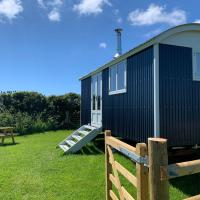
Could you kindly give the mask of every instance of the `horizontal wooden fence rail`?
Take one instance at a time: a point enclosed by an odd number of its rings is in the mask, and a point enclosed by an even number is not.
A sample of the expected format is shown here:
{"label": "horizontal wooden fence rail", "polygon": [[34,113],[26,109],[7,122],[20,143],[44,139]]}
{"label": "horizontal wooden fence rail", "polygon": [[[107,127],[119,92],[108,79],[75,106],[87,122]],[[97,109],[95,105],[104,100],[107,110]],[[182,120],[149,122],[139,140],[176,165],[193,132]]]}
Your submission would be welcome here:
{"label": "horizontal wooden fence rail", "polygon": [[200,195],[198,195],[191,197],[184,200],[200,200]]}
{"label": "horizontal wooden fence rail", "polygon": [[168,166],[168,170],[169,178],[170,179],[183,176],[188,175],[194,174],[196,173],[200,173],[200,160],[192,160],[194,161],[189,161],[185,162],[172,164]]}
{"label": "horizontal wooden fence rail", "polygon": [[[111,136],[111,131],[105,131],[105,152],[106,158],[105,156],[106,168],[106,199],[109,200],[135,200],[130,194],[124,187],[120,181],[119,174],[120,174],[126,179],[135,187],[137,188],[137,200],[148,200],[148,168],[143,164],[145,163],[139,163],[142,159],[140,161],[139,157],[144,159],[147,154],[147,151],[146,144],[140,143],[142,144],[137,144],[136,148],[121,141]],[[131,158],[132,155],[132,160],[133,162],[134,158],[137,160],[136,165],[136,176],[135,176],[121,164],[114,159],[114,155],[113,154],[112,149],[114,149],[118,151]],[[112,186],[113,186],[117,189],[118,195],[118,196],[113,192]]]}
{"label": "horizontal wooden fence rail", "polygon": [[113,148],[119,151],[120,151],[121,148],[124,148],[132,152],[136,153],[136,148],[121,141],[111,136],[109,137],[108,135],[106,138],[106,144],[111,146]]}

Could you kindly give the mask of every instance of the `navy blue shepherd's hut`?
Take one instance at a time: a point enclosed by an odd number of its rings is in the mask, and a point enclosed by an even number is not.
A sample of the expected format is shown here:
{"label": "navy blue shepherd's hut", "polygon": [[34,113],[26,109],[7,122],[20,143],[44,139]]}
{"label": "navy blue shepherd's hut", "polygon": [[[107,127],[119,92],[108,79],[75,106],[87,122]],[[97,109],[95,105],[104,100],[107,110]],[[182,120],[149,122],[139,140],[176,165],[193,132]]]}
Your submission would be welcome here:
{"label": "navy blue shepherd's hut", "polygon": [[138,142],[146,142],[148,137],[160,137],[167,138],[170,146],[182,146],[200,144],[200,25],[195,23],[177,26],[164,32],[120,56],[87,75],[81,78],[81,124],[90,124],[93,126],[102,127],[103,130],[108,129],[112,131],[113,135],[122,137],[122,138]]}

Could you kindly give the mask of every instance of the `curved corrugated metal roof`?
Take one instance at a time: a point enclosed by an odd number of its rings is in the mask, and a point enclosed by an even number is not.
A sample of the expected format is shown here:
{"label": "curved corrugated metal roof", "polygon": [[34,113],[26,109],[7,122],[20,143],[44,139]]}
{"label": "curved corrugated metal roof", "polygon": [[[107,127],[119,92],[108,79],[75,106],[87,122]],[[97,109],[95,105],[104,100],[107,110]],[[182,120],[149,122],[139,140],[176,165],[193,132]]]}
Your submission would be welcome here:
{"label": "curved corrugated metal roof", "polygon": [[82,80],[87,78],[97,73],[102,71],[102,70],[115,64],[139,52],[144,49],[157,43],[159,43],[163,40],[175,34],[186,31],[200,31],[200,24],[196,23],[187,23],[189,24],[185,24],[174,27],[167,30],[161,33],[147,41],[141,44],[127,52],[123,54],[119,57],[116,59],[114,59],[104,65],[100,67],[88,74],[80,78],[80,80]]}

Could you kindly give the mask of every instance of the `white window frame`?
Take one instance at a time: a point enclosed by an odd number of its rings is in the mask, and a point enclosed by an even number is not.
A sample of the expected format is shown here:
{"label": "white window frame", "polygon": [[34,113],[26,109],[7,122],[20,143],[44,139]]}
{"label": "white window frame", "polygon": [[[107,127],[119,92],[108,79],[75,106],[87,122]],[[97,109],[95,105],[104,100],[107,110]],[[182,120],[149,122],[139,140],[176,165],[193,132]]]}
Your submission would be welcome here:
{"label": "white window frame", "polygon": [[193,49],[192,53],[193,55],[192,54],[193,60],[192,58],[193,65],[192,70],[193,76],[193,80],[196,81],[200,81],[200,75],[197,75],[196,73],[197,69],[196,54],[197,53],[199,53],[200,55],[200,49]]}
{"label": "white window frame", "polygon": [[[127,60],[124,60],[110,67],[109,68],[109,95],[113,95],[118,94],[126,93],[127,89]],[[118,78],[118,65],[122,63],[125,63],[124,79],[124,84],[125,88],[121,89],[118,89],[118,80],[117,82]],[[111,87],[111,72],[110,72],[112,67],[116,67],[116,75],[115,79],[116,83],[116,90],[114,91],[110,91]]]}

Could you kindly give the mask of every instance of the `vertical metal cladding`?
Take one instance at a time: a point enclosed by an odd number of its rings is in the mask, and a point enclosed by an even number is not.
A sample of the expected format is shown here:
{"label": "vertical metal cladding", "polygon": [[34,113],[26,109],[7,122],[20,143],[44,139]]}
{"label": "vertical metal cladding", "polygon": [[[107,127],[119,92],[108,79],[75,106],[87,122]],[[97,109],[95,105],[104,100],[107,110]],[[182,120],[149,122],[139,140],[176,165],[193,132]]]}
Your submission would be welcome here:
{"label": "vertical metal cladding", "polygon": [[81,125],[82,125],[86,124],[91,123],[91,77],[88,78],[81,81]]}
{"label": "vertical metal cladding", "polygon": [[103,114],[103,129],[110,129],[115,136],[117,136],[134,141],[146,142],[147,138],[153,136],[153,47],[150,47],[132,56],[127,59],[127,92],[122,94],[109,95],[109,69],[103,70],[102,78],[103,82],[103,94],[102,98],[103,102],[102,112]]}
{"label": "vertical metal cladding", "polygon": [[160,66],[159,74],[160,78],[160,90],[159,88],[160,96],[160,128],[161,136],[168,139],[169,146],[176,146],[200,144],[200,81],[193,81],[192,66],[192,50],[191,48],[160,44],[159,47],[160,62],[159,66]]}

